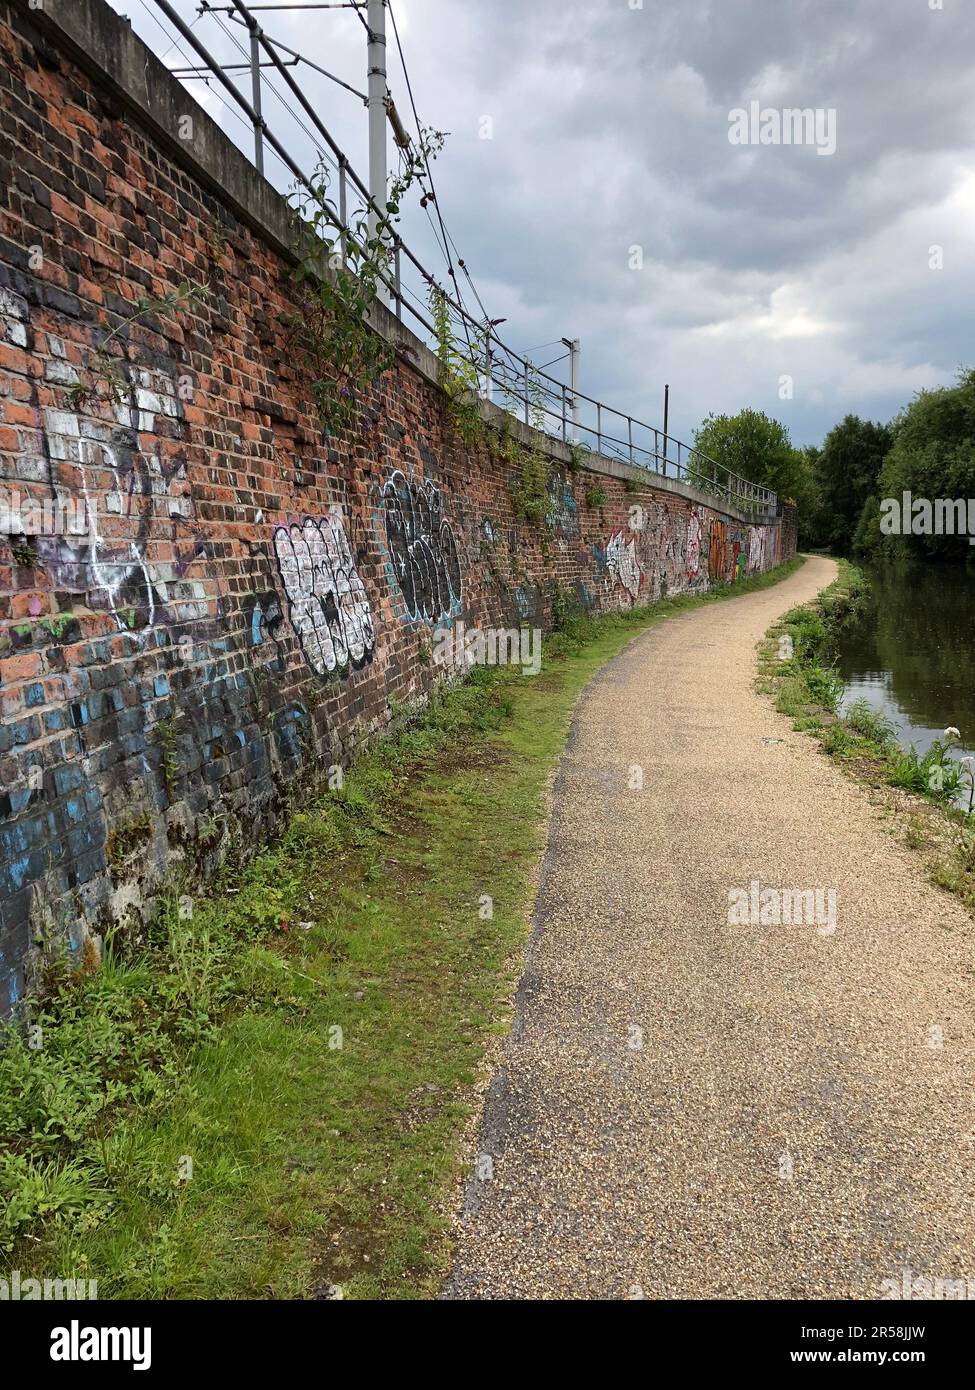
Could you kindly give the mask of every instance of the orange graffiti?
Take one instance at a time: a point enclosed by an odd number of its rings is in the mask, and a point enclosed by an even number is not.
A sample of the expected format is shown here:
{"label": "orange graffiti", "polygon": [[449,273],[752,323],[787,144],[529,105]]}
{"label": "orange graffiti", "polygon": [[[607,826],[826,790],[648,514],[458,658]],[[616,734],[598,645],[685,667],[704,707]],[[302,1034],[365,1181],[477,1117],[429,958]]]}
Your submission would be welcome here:
{"label": "orange graffiti", "polygon": [[726,523],[713,519],[711,527],[709,562],[709,576],[714,581],[723,581],[728,577],[729,555]]}

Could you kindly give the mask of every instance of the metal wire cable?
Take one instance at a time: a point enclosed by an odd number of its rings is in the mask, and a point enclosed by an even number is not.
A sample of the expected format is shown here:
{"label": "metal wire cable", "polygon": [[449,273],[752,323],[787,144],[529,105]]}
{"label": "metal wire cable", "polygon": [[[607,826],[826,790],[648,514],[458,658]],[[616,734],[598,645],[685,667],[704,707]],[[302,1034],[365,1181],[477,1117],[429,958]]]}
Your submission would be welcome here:
{"label": "metal wire cable", "polygon": [[[661,454],[659,430],[577,391],[575,396],[592,418],[595,408],[595,428],[578,420],[571,421],[572,437],[577,438],[581,432],[595,439],[595,446],[620,458],[644,456],[650,469],[695,480],[706,476],[711,490],[736,502],[767,509],[775,505],[775,493],[740,477],[676,438],[671,440],[677,449],[677,458],[670,457]],[[514,402],[523,404],[526,421],[544,424],[549,420],[554,421],[563,438],[568,438],[567,389],[564,383],[547,376],[526,357],[514,351],[488,333],[488,351],[497,346],[495,373],[499,384]],[[214,73],[247,114],[249,121],[243,120],[217,90],[210,88],[223,107],[231,111],[246,129],[262,131],[268,148],[301,185],[315,191],[306,175],[271,129],[227,77],[221,67],[166,0],[155,1],[191,46],[213,67]],[[401,283],[398,260],[401,253],[411,274],[415,271],[428,285],[437,283],[407,244],[396,238],[397,272],[395,286],[388,272],[379,272],[383,284],[396,295],[399,306],[405,305],[427,332],[434,332],[433,327],[413,304],[420,302],[411,288]],[[469,327],[478,335],[480,327],[464,303],[456,275],[452,275],[452,293],[446,293],[446,310],[463,325],[470,349]],[[364,207],[376,207],[364,185],[328,133],[322,128],[320,132],[354,184]],[[261,81],[309,138],[313,148],[319,149],[319,143],[278,90],[261,76]],[[184,50],[144,0],[139,0],[170,43],[166,55],[175,48],[190,67]],[[607,432],[602,425],[606,415],[625,424],[628,438],[624,440]],[[449,246],[457,247],[445,225],[438,204],[437,211],[441,232],[448,247],[446,259],[450,267]],[[400,57],[418,131],[422,131],[402,53],[400,45]],[[248,55],[214,13],[221,30],[243,56]],[[647,448],[634,439],[634,431],[646,431]],[[468,272],[462,267],[483,312],[484,307]],[[342,230],[343,223],[336,219],[333,208],[329,218]],[[356,16],[369,32],[361,13],[356,9]],[[471,360],[477,367],[477,353],[471,350]],[[308,107],[309,113],[316,124],[321,125]],[[485,313],[487,330],[492,326]],[[651,433],[654,447],[648,447]],[[437,202],[434,189],[431,201]],[[247,12],[241,3],[238,9]]]}
{"label": "metal wire cable", "polygon": [[[339,167],[333,156],[323,148],[319,139],[305,124],[276,87],[270,81],[261,71],[261,83],[274,95],[285,111],[289,113],[299,127],[311,142],[320,159],[327,161],[338,173]],[[224,34],[249,62],[249,53],[239,41],[233,31],[227,28],[217,11],[213,9],[209,9],[205,12],[211,14]]]}
{"label": "metal wire cable", "polygon": [[[253,133],[250,125],[238,111],[228,103],[218,90],[210,85],[210,80],[204,76],[185,79],[203,81],[207,88],[220,104],[249,134]],[[139,0],[143,7],[166,38],[171,39],[171,35],[162,22],[156,12],[150,9],[147,0]],[[189,67],[193,66],[177,39],[170,42],[166,55],[175,49],[184,60]],[[283,169],[287,170],[287,165],[271,147],[271,152]]]}
{"label": "metal wire cable", "polygon": [[[436,192],[432,169],[428,164],[431,190],[441,229],[445,242],[449,241],[469,283],[480,308],[487,323],[489,317],[477,291],[469,271],[459,253],[457,246],[446,227]],[[395,41],[419,137],[422,144],[422,127],[419,119],[411,82],[399,34],[392,0],[385,0],[392,24]],[[460,290],[448,251],[447,258],[453,283],[459,295]]]}
{"label": "metal wire cable", "polygon": [[[425,160],[425,172],[429,180],[432,197],[443,240],[449,274],[456,293],[463,303],[459,282],[453,264],[448,243],[449,240],[436,190],[431,161]],[[419,118],[410,78],[398,30],[396,19],[391,0],[385,0],[392,24],[394,36],[420,144],[421,150],[423,143],[423,128]],[[470,340],[465,331],[470,348]]]}

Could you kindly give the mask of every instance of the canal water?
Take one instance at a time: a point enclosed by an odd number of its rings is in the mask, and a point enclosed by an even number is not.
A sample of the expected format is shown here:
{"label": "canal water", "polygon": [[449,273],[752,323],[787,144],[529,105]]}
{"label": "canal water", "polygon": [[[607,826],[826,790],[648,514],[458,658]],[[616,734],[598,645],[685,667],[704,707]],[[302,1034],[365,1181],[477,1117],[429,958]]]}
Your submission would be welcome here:
{"label": "canal water", "polygon": [[891,720],[903,745],[913,744],[921,754],[952,725],[960,731],[960,746],[951,750],[956,759],[975,752],[975,574],[962,565],[939,565],[902,561],[888,561],[863,566],[870,586],[862,611],[839,635],[837,669],[846,687],[841,709],[860,697]]}

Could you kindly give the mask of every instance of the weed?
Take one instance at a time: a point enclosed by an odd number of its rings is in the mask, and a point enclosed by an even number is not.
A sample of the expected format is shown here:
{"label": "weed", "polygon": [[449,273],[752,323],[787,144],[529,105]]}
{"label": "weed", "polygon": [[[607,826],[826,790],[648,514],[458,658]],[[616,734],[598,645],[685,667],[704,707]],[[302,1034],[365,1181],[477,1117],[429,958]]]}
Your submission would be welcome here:
{"label": "weed", "polygon": [[892,721],[880,712],[873,709],[865,699],[861,698],[849,704],[844,715],[846,722],[855,733],[879,748],[885,748],[896,740],[896,730]]}
{"label": "weed", "polygon": [[37,567],[38,556],[35,539],[29,536],[21,536],[12,544],[11,549],[14,562],[20,568],[29,569]]}
{"label": "weed", "polygon": [[126,860],[143,844],[152,836],[152,820],[150,811],[146,810],[131,818],[122,822],[109,832],[106,845],[106,859],[110,865],[116,865]]}
{"label": "weed", "polygon": [[183,721],[183,713],[174,709],[169,715],[159,719],[157,725],[157,734],[161,748],[161,769],[165,785],[170,798],[174,797],[179,776],[178,743],[180,727]]}

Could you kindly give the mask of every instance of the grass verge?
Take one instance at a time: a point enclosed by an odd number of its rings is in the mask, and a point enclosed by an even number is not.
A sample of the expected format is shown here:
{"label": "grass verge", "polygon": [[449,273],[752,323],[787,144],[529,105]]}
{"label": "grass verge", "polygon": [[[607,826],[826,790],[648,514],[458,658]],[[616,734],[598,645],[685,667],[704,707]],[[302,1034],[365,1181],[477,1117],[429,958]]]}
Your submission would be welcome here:
{"label": "grass verge", "polygon": [[860,699],[838,714],[844,687],[829,659],[836,629],[853,614],[866,588],[862,572],[845,560],[839,560],[839,578],[811,603],[793,609],[770,629],[759,649],[758,688],[774,696],[776,708],[793,719],[793,728],[814,734],[824,752],[836,760],[847,773],[882,793],[903,842],[925,854],[929,875],[936,883],[959,896],[975,915],[975,816],[956,804],[960,794],[975,794],[975,769],[967,768],[951,756],[951,730],[923,755],[898,743],[892,723]]}
{"label": "grass verge", "polygon": [[101,971],[84,977],[52,971],[47,993],[0,1050],[0,1252],[23,1276],[95,1278],[100,1298],[195,1298],[428,1297],[448,1269],[447,1229],[479,1067],[494,1035],[502,1032],[528,929],[535,873],[543,849],[546,784],[565,742],[573,702],[590,677],[639,631],[707,602],[766,587],[798,568],[798,559],[756,579],[595,620],[568,617],[546,640],[542,672],[533,679],[505,669],[477,668],[354,764],[343,783],[293,818],[279,841],[245,867],[227,866],[207,897],[190,899],[178,889],[144,940],[119,934],[105,944]]}

